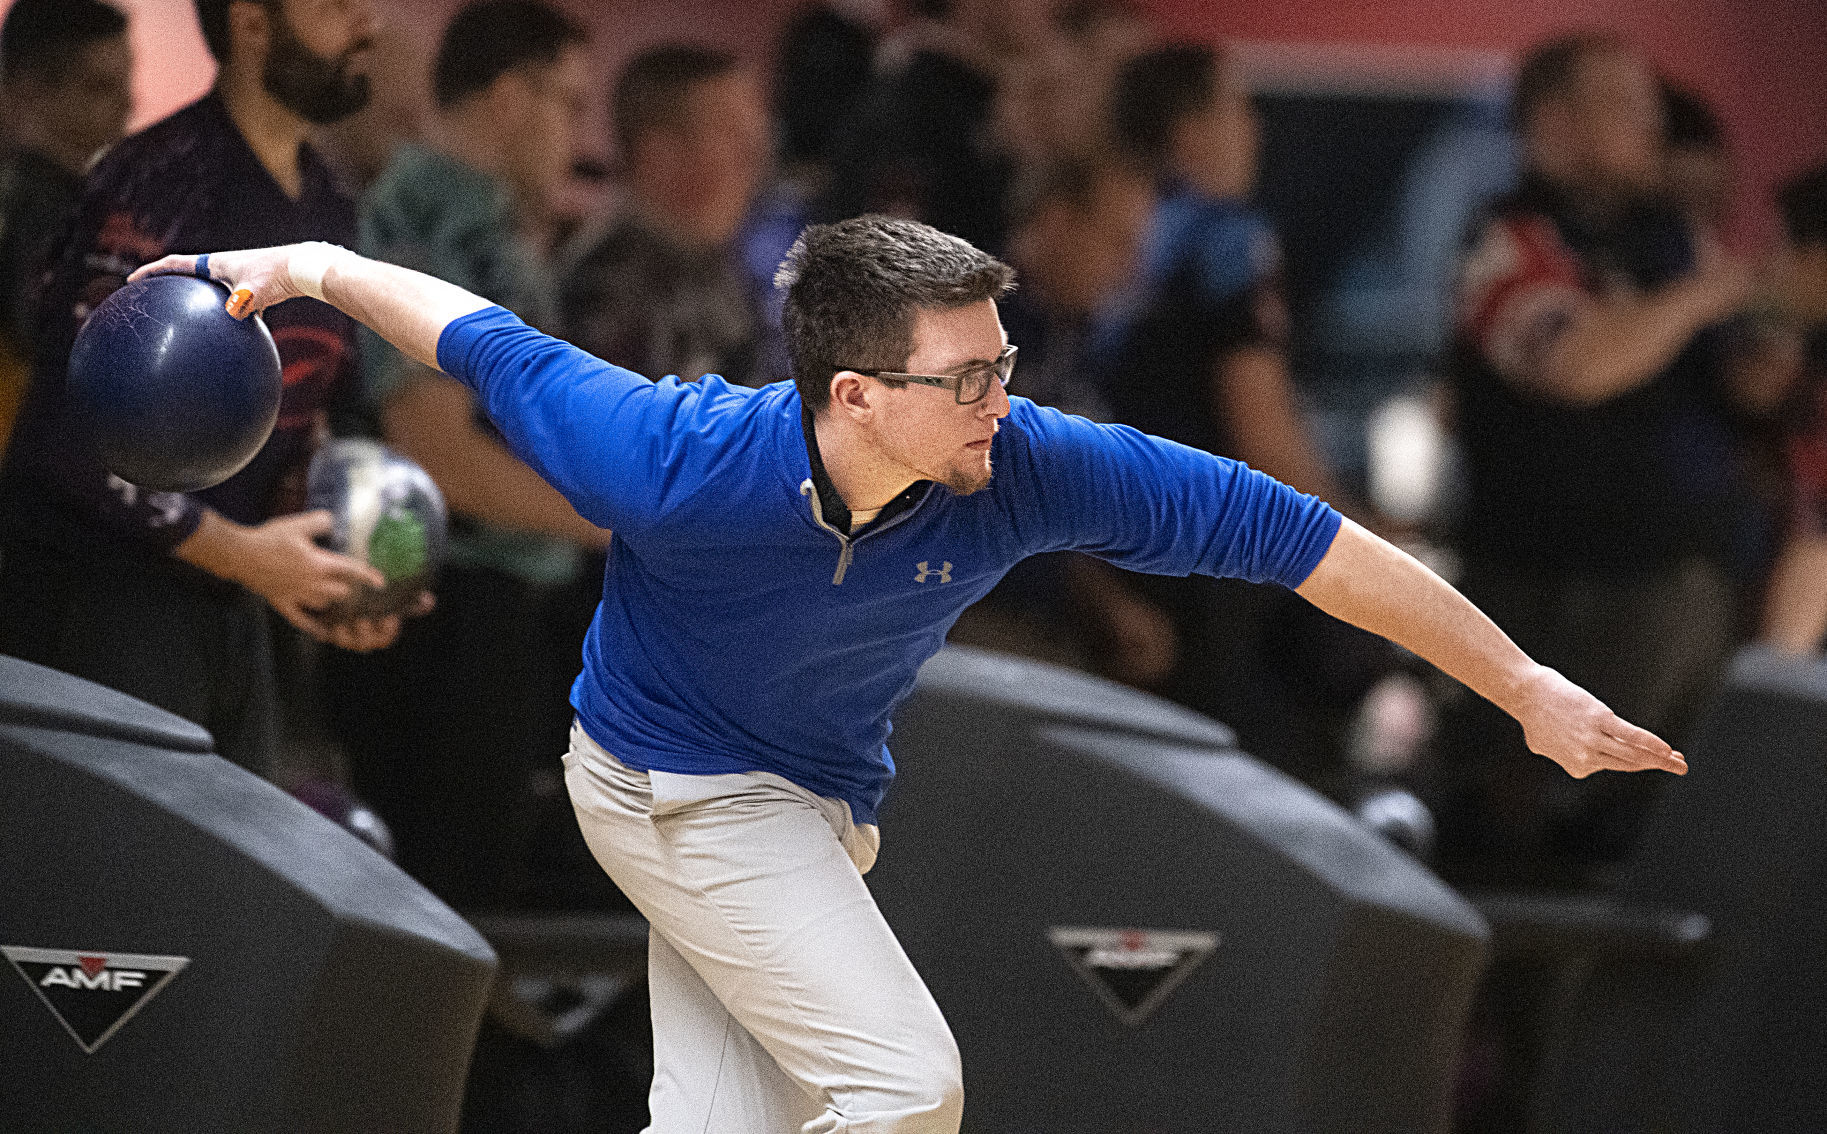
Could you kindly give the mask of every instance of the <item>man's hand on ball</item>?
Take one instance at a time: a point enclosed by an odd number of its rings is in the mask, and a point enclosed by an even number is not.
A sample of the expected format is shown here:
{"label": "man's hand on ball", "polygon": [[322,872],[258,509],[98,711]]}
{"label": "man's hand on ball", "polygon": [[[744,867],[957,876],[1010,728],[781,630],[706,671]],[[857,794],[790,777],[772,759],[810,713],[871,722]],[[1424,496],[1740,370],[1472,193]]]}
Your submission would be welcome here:
{"label": "man's hand on ball", "polygon": [[284,246],[194,255],[171,255],[138,268],[129,278],[130,282],[161,273],[201,276],[227,286],[231,294],[225,306],[230,314],[241,319],[289,299],[304,297],[322,298],[322,279],[330,264],[348,252],[334,245],[314,242]]}

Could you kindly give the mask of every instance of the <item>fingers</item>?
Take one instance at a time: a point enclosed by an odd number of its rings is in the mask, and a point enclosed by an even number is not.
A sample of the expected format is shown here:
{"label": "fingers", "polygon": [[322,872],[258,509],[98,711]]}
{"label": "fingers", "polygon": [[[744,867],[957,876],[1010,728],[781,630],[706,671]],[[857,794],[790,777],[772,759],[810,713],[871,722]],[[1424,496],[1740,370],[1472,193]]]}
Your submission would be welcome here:
{"label": "fingers", "polygon": [[1648,752],[1668,752],[1672,750],[1666,741],[1647,730],[1631,724],[1613,714],[1602,726],[1604,733],[1625,743]]}
{"label": "fingers", "polygon": [[349,585],[364,585],[379,589],[386,585],[386,578],[379,570],[359,559],[322,548],[311,541],[331,533],[334,529],[334,517],[327,510],[315,510],[288,517],[284,522],[293,525],[303,540],[306,553],[318,574],[337,580],[344,592],[334,597],[345,597]]}
{"label": "fingers", "polygon": [[391,615],[379,618],[365,618],[339,623],[329,628],[329,641],[340,648],[356,652],[368,652],[388,646],[397,638],[401,627],[401,618]]}
{"label": "fingers", "polygon": [[1685,774],[1687,767],[1685,760],[1677,753],[1665,746],[1660,750],[1649,750],[1607,737],[1598,751],[1608,769],[1625,771],[1662,770],[1678,774]]}
{"label": "fingers", "polygon": [[1664,740],[1647,730],[1634,725],[1612,714],[1601,728],[1605,738],[1622,750],[1618,753],[1622,758],[1634,761],[1634,769],[1658,769],[1684,775],[1687,770],[1685,758]]}
{"label": "fingers", "polygon": [[331,621],[322,613],[332,602],[308,603],[299,598],[273,605],[289,624],[313,639],[350,651],[364,653],[387,647],[397,640],[403,625],[402,618],[398,615]]}
{"label": "fingers", "polygon": [[350,586],[361,585],[379,590],[386,586],[386,577],[376,568],[358,559],[337,553],[317,549],[321,568],[328,575]]}
{"label": "fingers", "polygon": [[330,534],[334,529],[334,516],[330,511],[322,509],[298,513],[279,522],[290,523],[298,527],[305,536],[312,538]]}
{"label": "fingers", "polygon": [[1653,744],[1646,744],[1635,738],[1625,739],[1599,732],[1596,738],[1584,743],[1576,743],[1561,756],[1545,752],[1575,778],[1583,778],[1597,771],[1633,772],[1659,770],[1681,775],[1687,773],[1687,763],[1682,755],[1650,735]]}
{"label": "fingers", "polygon": [[356,593],[356,588],[349,580],[330,574],[319,574],[300,585],[296,597],[300,604],[313,609],[324,609],[350,598]]}
{"label": "fingers", "polygon": [[128,282],[135,282],[152,275],[171,274],[197,274],[197,263],[200,257],[190,256],[169,255],[142,266],[131,273],[127,278]]}
{"label": "fingers", "polygon": [[287,622],[306,635],[318,641],[331,642],[333,628],[322,621],[296,600],[273,604],[275,608]]}

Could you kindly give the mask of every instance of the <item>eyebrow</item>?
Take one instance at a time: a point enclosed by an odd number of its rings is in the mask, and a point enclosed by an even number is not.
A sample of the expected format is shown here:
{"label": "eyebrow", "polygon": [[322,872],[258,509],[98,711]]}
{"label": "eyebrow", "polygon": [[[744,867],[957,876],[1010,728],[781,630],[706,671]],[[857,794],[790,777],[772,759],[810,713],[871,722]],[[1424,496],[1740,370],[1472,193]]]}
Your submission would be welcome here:
{"label": "eyebrow", "polygon": [[997,356],[988,358],[979,358],[962,361],[940,371],[940,373],[951,374],[968,369],[981,366],[992,365],[997,361],[1001,354],[1007,350],[1009,344],[1005,343],[999,348]]}

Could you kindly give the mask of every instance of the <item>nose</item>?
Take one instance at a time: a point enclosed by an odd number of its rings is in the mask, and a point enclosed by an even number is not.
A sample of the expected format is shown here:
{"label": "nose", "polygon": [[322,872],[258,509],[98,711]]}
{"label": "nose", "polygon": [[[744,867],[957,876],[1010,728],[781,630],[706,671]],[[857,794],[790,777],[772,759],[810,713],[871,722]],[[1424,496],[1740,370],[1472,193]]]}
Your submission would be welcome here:
{"label": "nose", "polygon": [[991,381],[989,391],[979,404],[982,408],[981,412],[986,416],[998,419],[1007,416],[1010,411],[1009,397],[1003,384],[998,381]]}
{"label": "nose", "polygon": [[354,16],[354,50],[372,50],[376,46],[374,42],[382,33],[390,30],[386,17],[373,3],[363,0],[355,5]]}

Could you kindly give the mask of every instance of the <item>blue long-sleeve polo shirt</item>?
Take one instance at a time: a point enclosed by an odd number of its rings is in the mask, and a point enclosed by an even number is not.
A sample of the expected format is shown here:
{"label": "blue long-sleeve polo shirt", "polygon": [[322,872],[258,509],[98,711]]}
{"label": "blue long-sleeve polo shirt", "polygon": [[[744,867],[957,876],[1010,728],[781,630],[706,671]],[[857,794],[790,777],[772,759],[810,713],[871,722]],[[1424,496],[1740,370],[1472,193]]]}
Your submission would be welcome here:
{"label": "blue long-sleeve polo shirt", "polygon": [[1015,397],[993,444],[991,485],[967,496],[930,484],[915,504],[849,538],[822,521],[797,391],[789,382],[751,390],[712,378],[653,382],[538,332],[497,306],[452,321],[437,345],[440,368],[470,386],[512,448],[592,522],[614,531],[601,600],[571,698],[585,732],[630,768],[692,774],[768,771],[850,805],[856,822],[870,823],[895,770],[886,745],[893,713],[957,617],[1021,558],[1073,548],[1136,571],[1183,575],[1195,572],[1298,586],[1313,571],[1337,533],[1341,517],[1329,506],[1236,462],[1117,426],[1098,425]]}

